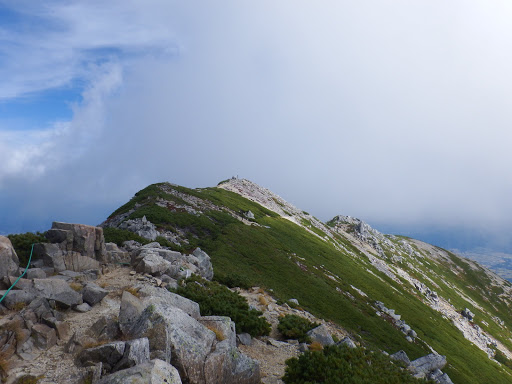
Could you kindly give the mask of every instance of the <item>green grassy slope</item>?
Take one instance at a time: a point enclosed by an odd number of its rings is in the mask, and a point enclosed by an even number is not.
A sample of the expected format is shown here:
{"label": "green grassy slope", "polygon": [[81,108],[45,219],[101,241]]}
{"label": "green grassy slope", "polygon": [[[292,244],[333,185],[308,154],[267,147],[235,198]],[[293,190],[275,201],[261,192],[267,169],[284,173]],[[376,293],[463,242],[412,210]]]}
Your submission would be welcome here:
{"label": "green grassy slope", "polygon": [[[215,275],[222,276],[236,274],[250,281],[252,285],[265,287],[273,292],[276,297],[285,300],[295,297],[303,307],[319,317],[334,321],[349,330],[363,345],[393,353],[403,348],[412,359],[430,353],[429,346],[447,357],[449,364],[445,369],[455,383],[508,383],[512,381],[511,371],[490,360],[487,355],[464,338],[462,334],[450,321],[424,303],[420,295],[413,292],[409,284],[400,279],[394,280],[373,266],[352,238],[340,231],[332,233],[332,240],[324,240],[310,231],[235,193],[220,188],[190,189],[165,183],[150,186],[136,194],[134,198],[111,215],[110,221],[125,213],[128,220],[145,216],[164,234],[179,234],[187,241],[173,247],[184,252],[199,246],[211,256]],[[507,303],[500,298],[498,288],[489,291],[489,279],[484,271],[473,268],[463,260],[449,253],[448,259],[436,260],[425,256],[421,260],[400,250],[388,248],[384,251],[391,256],[395,254],[404,258],[399,267],[407,269],[408,263],[416,268],[407,271],[421,281],[427,273],[438,286],[437,292],[461,309],[467,307],[478,314],[478,324],[507,346],[511,347],[509,326],[512,322],[508,312]],[[373,305],[377,300],[394,309],[418,334],[419,338],[413,343],[407,342],[404,335],[389,321],[377,315]],[[480,310],[461,298],[454,289],[458,289],[484,309]],[[255,220],[242,222],[243,213],[250,210],[254,214]],[[505,327],[499,327],[492,318],[498,315],[505,323]],[[398,246],[401,239],[395,237],[392,241]],[[454,264],[460,269],[457,274],[453,272]],[[367,296],[362,295],[352,287],[362,290]],[[323,231],[312,231],[323,237]],[[155,204],[164,199],[168,204]]]}

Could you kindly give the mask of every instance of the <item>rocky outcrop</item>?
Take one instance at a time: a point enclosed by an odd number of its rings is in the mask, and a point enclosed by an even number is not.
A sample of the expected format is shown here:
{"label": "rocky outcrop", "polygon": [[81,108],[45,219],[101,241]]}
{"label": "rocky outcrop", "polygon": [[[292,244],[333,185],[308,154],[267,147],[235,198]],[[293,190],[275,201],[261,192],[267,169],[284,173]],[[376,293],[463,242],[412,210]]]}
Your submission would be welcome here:
{"label": "rocky outcrop", "polygon": [[10,240],[6,237],[0,235],[0,277],[5,276],[19,276],[19,260]]}
{"label": "rocky outcrop", "polygon": [[137,365],[135,367],[119,371],[110,375],[104,377],[96,384],[124,384],[128,383],[133,384],[181,384],[182,382],[177,369],[168,363],[158,359],[156,359],[149,362]]}
{"label": "rocky outcrop", "polygon": [[440,384],[452,384],[451,380],[447,374],[441,371],[447,363],[446,357],[438,354],[430,354],[419,358],[411,362],[406,353],[402,350],[401,350],[389,356],[393,359],[401,361],[407,365],[408,369],[415,378],[422,379],[432,380]]}
{"label": "rocky outcrop", "polygon": [[107,255],[102,228],[79,224],[72,224],[68,223],[54,222],[51,229],[45,234],[50,243],[43,243],[35,244],[34,249],[34,257],[43,260],[44,266],[53,268],[57,272],[66,270],[77,271],[83,271],[93,269],[98,269],[101,263],[109,262]]}
{"label": "rocky outcrop", "polygon": [[152,304],[147,307],[131,329],[130,334],[134,337],[148,337],[150,346],[151,357],[158,358],[171,362],[179,371],[181,376],[194,383],[205,383],[204,368],[204,363],[211,350],[213,343],[216,338],[215,334],[180,309],[159,304]]}
{"label": "rocky outcrop", "polygon": [[173,279],[186,278],[190,277],[192,274],[196,274],[208,280],[213,279],[213,269],[210,258],[206,253],[199,248],[196,248],[191,255],[184,255],[178,252],[162,248],[160,244],[155,242],[146,245],[132,251],[131,260],[132,267],[138,272],[144,274],[148,274],[158,277],[167,276]]}
{"label": "rocky outcrop", "polygon": [[144,215],[142,218],[133,219],[124,221],[119,226],[120,229],[124,229],[133,232],[142,237],[151,240],[155,240],[161,234],[157,230],[155,225],[148,221]]}

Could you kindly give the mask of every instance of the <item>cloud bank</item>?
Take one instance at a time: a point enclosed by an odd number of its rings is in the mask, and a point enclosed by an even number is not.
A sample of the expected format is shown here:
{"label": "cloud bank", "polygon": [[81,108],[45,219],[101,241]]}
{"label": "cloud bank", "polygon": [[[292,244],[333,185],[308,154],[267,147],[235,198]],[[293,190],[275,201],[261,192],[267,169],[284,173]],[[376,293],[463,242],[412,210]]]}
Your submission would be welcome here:
{"label": "cloud bank", "polygon": [[512,180],[508,168],[511,163],[512,79],[509,75],[512,59],[507,46],[512,36],[512,7],[506,2],[359,1],[353,2],[261,1],[249,4],[232,1],[201,4],[201,9],[189,3],[151,0],[143,3],[134,1],[94,2],[43,2],[38,6],[4,2],[4,6],[19,13],[17,18],[36,20],[34,27],[21,31],[17,25],[0,29],[1,52],[0,75],[7,80],[0,99],[24,98],[57,87],[81,85],[81,101],[73,106],[73,119],[22,131],[0,130],[0,204],[7,217],[0,231],[45,229],[51,219],[97,223],[140,189],[152,182],[169,181],[193,187],[211,186],[232,175],[249,178],[322,219],[346,213],[398,231],[444,228],[485,231],[487,236],[505,239],[510,229]]}

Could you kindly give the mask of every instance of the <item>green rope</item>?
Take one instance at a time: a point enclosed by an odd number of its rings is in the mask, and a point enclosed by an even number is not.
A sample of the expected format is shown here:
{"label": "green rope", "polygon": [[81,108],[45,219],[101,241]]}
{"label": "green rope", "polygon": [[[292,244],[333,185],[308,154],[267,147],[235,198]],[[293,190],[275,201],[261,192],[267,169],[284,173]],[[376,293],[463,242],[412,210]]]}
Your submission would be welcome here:
{"label": "green rope", "polygon": [[0,304],[6,296],[10,291],[16,284],[25,274],[30,265],[34,244],[32,244],[31,252],[30,253],[29,260],[27,266],[24,271],[16,280],[12,285],[5,293],[0,300]]}

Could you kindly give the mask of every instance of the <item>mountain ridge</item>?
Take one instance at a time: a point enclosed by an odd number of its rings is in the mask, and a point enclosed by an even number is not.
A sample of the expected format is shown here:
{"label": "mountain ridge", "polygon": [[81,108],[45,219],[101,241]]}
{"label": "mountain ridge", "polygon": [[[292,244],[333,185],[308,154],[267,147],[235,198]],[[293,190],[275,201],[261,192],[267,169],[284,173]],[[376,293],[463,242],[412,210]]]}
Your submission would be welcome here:
{"label": "mountain ridge", "polygon": [[[294,291],[303,305],[317,315],[331,319],[350,330],[370,346],[382,349],[405,349],[414,356],[433,350],[448,356],[448,371],[455,382],[480,382],[471,365],[479,366],[481,379],[496,376],[506,378],[512,372],[488,358],[497,357],[497,350],[508,359],[512,358],[511,319],[509,315],[511,284],[478,264],[435,246],[401,236],[384,235],[358,219],[340,215],[325,223],[297,208],[269,190],[245,179],[233,178],[220,183],[216,188],[190,189],[167,183],[154,184],[137,193],[134,198],[111,215],[102,225],[117,230],[126,222],[133,221],[132,232],[137,233],[137,226],[151,226],[154,237],[169,246],[181,249],[198,245],[211,255],[215,272],[221,279],[229,273],[251,278],[255,285],[265,286],[286,300]],[[385,307],[391,315],[378,307]]]}

